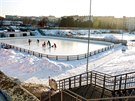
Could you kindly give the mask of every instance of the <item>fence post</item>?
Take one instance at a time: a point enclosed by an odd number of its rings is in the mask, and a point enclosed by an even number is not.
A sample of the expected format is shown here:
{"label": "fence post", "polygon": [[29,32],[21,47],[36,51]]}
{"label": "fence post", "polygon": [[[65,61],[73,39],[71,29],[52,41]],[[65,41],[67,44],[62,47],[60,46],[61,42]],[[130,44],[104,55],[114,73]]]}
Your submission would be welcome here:
{"label": "fence post", "polygon": [[90,51],[89,56],[91,56],[91,52]]}
{"label": "fence post", "polygon": [[79,60],[79,55],[77,55],[77,60]]}
{"label": "fence post", "polygon": [[64,80],[64,90],[65,88],[65,78]]}
{"label": "fence post", "polygon": [[63,101],[63,97],[62,88],[61,91],[61,101]]}
{"label": "fence post", "polygon": [[114,84],[113,91],[115,91],[116,85],[116,75],[114,78]]}
{"label": "fence post", "polygon": [[90,79],[90,84],[92,84],[92,77],[93,73],[91,71],[90,74],[91,72]]}
{"label": "fence post", "polygon": [[63,89],[63,80],[62,82],[62,91]]}
{"label": "fence post", "polygon": [[69,90],[71,87],[71,79],[69,77]]}
{"label": "fence post", "polygon": [[119,92],[121,89],[121,87],[122,83],[121,85],[122,81],[122,76],[120,76],[119,87]]}
{"label": "fence post", "polygon": [[85,53],[85,59],[87,55]]}
{"label": "fence post", "polygon": [[88,71],[87,73],[87,86],[88,84]]}
{"label": "fence post", "polygon": [[74,78],[74,87],[76,87],[75,80],[75,75]]}
{"label": "fence post", "polygon": [[125,76],[125,83],[124,88],[125,94],[126,96],[126,89],[127,77],[127,73]]}
{"label": "fence post", "polygon": [[97,74],[95,72],[95,86],[96,84],[96,78]]}
{"label": "fence post", "polygon": [[61,88],[60,87],[60,80],[59,83],[59,92]]}
{"label": "fence post", "polygon": [[102,92],[101,97],[102,98],[104,94],[105,84],[106,80],[106,76],[104,74],[103,84],[103,88]]}
{"label": "fence post", "polygon": [[67,56],[67,60],[69,61],[69,56]]}
{"label": "fence post", "polygon": [[79,80],[79,87],[81,87],[82,77],[82,75],[80,75]]}
{"label": "fence post", "polygon": [[56,56],[56,60],[58,60],[58,56]]}

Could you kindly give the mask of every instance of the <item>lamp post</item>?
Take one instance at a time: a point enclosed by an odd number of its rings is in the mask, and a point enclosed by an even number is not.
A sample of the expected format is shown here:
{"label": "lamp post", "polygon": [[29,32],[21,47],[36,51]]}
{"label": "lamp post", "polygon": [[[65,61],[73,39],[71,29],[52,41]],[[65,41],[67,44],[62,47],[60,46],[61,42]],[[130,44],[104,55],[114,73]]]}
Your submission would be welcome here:
{"label": "lamp post", "polygon": [[125,26],[125,16],[123,16],[123,26],[122,37],[122,52],[126,51],[125,47],[123,46],[125,43],[124,42],[124,38],[123,40],[124,35],[123,34],[124,34]]}
{"label": "lamp post", "polygon": [[91,8],[92,0],[90,0],[90,4],[89,13],[89,24],[88,37],[88,41],[87,54],[87,59],[86,72],[88,72],[89,62],[89,49],[90,37],[90,31],[91,19]]}

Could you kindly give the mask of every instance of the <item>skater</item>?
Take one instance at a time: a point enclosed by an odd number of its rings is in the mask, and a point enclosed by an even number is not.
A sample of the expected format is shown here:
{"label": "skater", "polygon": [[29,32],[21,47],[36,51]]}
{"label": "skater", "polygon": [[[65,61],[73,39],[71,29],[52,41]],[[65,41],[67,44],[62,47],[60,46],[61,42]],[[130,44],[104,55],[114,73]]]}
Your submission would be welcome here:
{"label": "skater", "polygon": [[37,43],[39,44],[39,39],[37,39]]}
{"label": "skater", "polygon": [[55,49],[57,47],[55,42],[53,46]]}
{"label": "skater", "polygon": [[28,40],[29,46],[31,42],[31,41],[29,38]]}
{"label": "skater", "polygon": [[51,44],[49,40],[48,39],[47,46],[48,44],[50,48],[51,46]]}
{"label": "skater", "polygon": [[43,42],[42,47],[45,47],[46,45],[45,40],[44,43]]}

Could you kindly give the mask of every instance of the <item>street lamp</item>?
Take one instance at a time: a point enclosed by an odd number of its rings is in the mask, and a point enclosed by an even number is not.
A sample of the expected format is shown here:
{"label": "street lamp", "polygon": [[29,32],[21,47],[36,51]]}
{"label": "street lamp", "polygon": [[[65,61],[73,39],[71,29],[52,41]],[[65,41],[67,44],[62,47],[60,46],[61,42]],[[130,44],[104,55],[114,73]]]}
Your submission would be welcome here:
{"label": "street lamp", "polygon": [[92,0],[90,0],[90,4],[89,13],[89,24],[88,37],[88,41],[87,54],[87,59],[86,72],[88,72],[89,62],[89,49],[90,37],[90,31],[91,19],[91,8]]}
{"label": "street lamp", "polygon": [[123,16],[123,26],[122,37],[122,52],[126,51],[125,47],[123,45],[124,45],[124,41],[123,36],[125,28],[125,16]]}

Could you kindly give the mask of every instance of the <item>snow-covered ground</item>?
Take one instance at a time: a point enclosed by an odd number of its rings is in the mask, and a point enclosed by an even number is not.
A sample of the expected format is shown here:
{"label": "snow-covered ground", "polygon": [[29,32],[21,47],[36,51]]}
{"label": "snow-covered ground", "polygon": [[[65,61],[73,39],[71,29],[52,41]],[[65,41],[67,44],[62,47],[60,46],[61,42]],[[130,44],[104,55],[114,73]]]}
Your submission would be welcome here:
{"label": "snow-covered ground", "polygon": [[[117,33],[113,33],[107,32],[108,30],[105,31],[105,33],[102,33],[102,30],[95,30],[91,29],[90,31],[91,33],[90,37],[92,38],[96,38],[94,37],[99,38],[103,38],[109,36],[110,36],[110,34],[114,36],[118,39],[120,39],[123,40],[121,39],[128,40],[135,39],[135,34],[134,33],[132,34],[128,33],[130,32]],[[71,35],[81,37],[88,37],[88,36],[89,31],[87,30],[49,30],[43,29],[44,33],[47,35],[61,35],[62,36],[67,35]]]}
{"label": "snow-covered ground", "polygon": [[[56,80],[71,76],[81,73],[85,72],[86,70],[86,59],[70,61],[53,61],[46,58],[39,58],[25,53],[21,53],[10,49],[2,49],[1,47],[0,52],[0,70],[4,72],[6,74],[11,77],[17,78],[24,82],[29,83],[47,84],[48,80],[49,75],[50,76]],[[128,49],[124,52],[121,51],[122,45],[121,47],[107,51],[91,57],[89,59],[89,70],[94,70],[105,73],[114,75],[123,73],[128,72],[135,71],[135,62],[134,64],[135,56],[135,47],[131,46],[126,48]],[[104,59],[102,59],[102,57],[106,57],[106,56],[110,58]],[[101,60],[102,61],[97,61],[97,60]]]}

